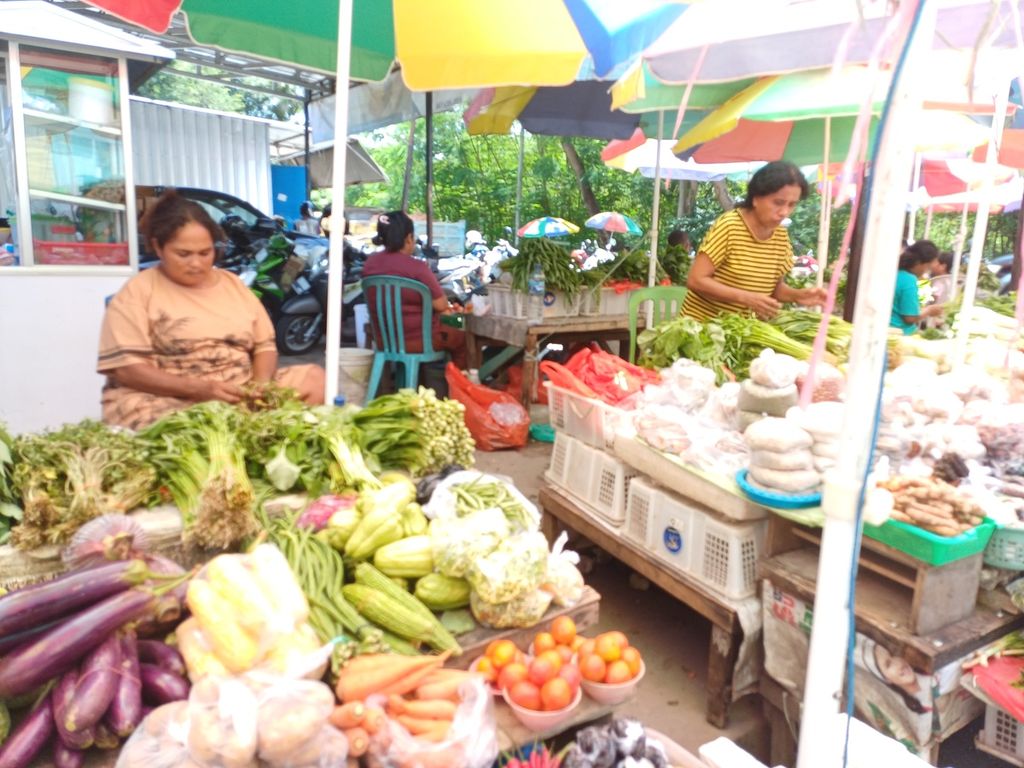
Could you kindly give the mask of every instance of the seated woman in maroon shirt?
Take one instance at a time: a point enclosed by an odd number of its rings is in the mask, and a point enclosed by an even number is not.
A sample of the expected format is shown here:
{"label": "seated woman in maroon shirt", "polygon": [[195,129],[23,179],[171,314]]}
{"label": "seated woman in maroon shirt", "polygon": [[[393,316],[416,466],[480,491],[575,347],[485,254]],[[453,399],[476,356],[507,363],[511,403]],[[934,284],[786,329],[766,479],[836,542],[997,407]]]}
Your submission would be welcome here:
{"label": "seated woman in maroon shirt", "polygon": [[[462,331],[439,324],[439,314],[450,311],[450,305],[437,279],[426,262],[412,257],[415,248],[414,225],[409,216],[400,210],[378,216],[377,233],[373,240],[374,244],[384,246],[382,250],[370,256],[363,267],[362,277],[383,275],[407,278],[423,283],[430,291],[433,309],[432,338],[434,349],[448,351],[456,365],[464,369],[466,364],[465,336]],[[407,352],[419,352],[423,350],[422,332],[423,306],[420,294],[406,290],[402,296],[403,325]],[[367,294],[367,305],[372,315],[375,308],[375,297]]]}

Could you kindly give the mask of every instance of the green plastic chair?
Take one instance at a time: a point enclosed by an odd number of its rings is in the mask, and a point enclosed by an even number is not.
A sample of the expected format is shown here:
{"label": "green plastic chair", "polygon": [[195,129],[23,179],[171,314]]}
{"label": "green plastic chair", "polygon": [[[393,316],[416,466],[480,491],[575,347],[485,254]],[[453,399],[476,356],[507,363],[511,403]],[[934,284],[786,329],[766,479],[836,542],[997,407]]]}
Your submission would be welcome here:
{"label": "green plastic chair", "polygon": [[[419,383],[420,364],[447,360],[447,352],[434,350],[432,338],[432,297],[426,285],[413,279],[388,276],[371,276],[362,279],[363,289],[368,301],[369,316],[375,339],[383,348],[375,352],[366,398],[367,403],[376,396],[385,363],[390,362],[401,366],[404,373],[402,387],[415,389]],[[422,301],[422,328],[423,352],[407,352],[403,319],[402,293],[405,289],[420,294]]]}
{"label": "green plastic chair", "polygon": [[635,361],[638,316],[640,304],[651,300],[653,308],[653,324],[655,325],[679,315],[687,290],[684,286],[654,286],[633,291],[630,295],[628,307],[630,338],[629,359],[631,363]]}

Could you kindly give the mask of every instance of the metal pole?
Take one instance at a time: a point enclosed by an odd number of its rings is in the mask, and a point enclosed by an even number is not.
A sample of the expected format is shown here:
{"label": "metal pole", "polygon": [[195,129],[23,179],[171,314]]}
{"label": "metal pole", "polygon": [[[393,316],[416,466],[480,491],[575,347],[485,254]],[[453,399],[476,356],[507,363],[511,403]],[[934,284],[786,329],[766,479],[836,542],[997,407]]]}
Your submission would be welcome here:
{"label": "metal pole", "polygon": [[[335,149],[333,156],[332,201],[338,202],[340,211],[344,211],[348,125],[350,50],[352,15],[352,0],[338,0],[338,33],[335,108]],[[332,403],[338,391],[341,324],[344,221],[340,226],[332,226],[330,233],[330,253],[328,271],[328,290],[325,365],[326,371],[325,402]]]}
{"label": "metal pole", "polygon": [[831,119],[829,115],[825,120],[824,130],[823,175],[819,224],[819,234],[817,248],[818,271],[816,277],[816,284],[819,288],[823,286],[828,259],[828,250],[830,231],[830,220],[832,196],[831,191],[830,159],[831,147]]}
{"label": "metal pole", "polygon": [[967,273],[959,317],[959,328],[955,338],[953,354],[951,362],[954,370],[964,362],[967,350],[967,343],[973,323],[972,315],[983,256],[984,243],[990,211],[994,181],[994,173],[1003,130],[1007,116],[1009,83],[997,96],[985,161],[985,172],[979,192]]}
{"label": "metal pole", "polygon": [[911,244],[915,242],[916,216],[918,209],[916,201],[917,199],[917,190],[920,185],[920,180],[922,169],[922,158],[919,153],[915,153],[914,160],[914,171],[911,183],[911,203],[907,218],[906,231],[906,243]]}
{"label": "metal pole", "polygon": [[303,162],[305,170],[305,199],[309,200],[311,196],[312,184],[310,170],[310,109],[311,93],[307,88],[304,92],[303,106],[304,122],[304,158]]}
{"label": "metal pole", "polygon": [[922,239],[929,239],[931,227],[933,221],[934,207],[930,204],[926,210],[926,217]]}
{"label": "metal pole", "polygon": [[[863,252],[864,272],[872,277],[856,295],[856,319],[851,343],[848,387],[838,466],[825,477],[823,508],[825,516],[815,593],[814,618],[807,669],[797,768],[838,768],[843,764],[844,740],[838,737],[837,728],[850,635],[850,589],[858,538],[857,521],[859,495],[871,459],[876,404],[886,357],[889,323],[896,279],[896,259],[902,235],[906,197],[913,163],[912,119],[921,104],[920,90],[915,88],[923,57],[934,35],[935,3],[924,2],[909,51],[893,85],[892,95],[874,163],[873,186]],[[917,9],[911,4],[904,12],[912,13]]]}
{"label": "metal pole", "polygon": [[518,232],[521,225],[522,181],[523,182],[524,161],[525,149],[525,129],[520,122],[518,154],[516,190],[515,217],[514,221],[515,239],[515,243],[518,247],[519,241],[519,236]]}
{"label": "metal pole", "polygon": [[432,92],[428,91],[425,96],[426,164],[426,199],[425,203],[426,211],[426,230],[428,246],[433,244],[433,101]]}
{"label": "metal pole", "polygon": [[[651,245],[648,280],[648,287],[654,286],[656,281],[659,228],[661,173],[660,153],[663,136],[663,126],[664,112],[658,112],[658,150],[656,156],[653,197],[652,216],[652,221],[650,233],[651,239]],[[653,323],[653,302],[647,304],[646,317],[646,327],[650,328]]]}
{"label": "metal pole", "polygon": [[950,300],[955,300],[959,292],[959,279],[962,261],[963,250],[966,238],[968,211],[968,204],[964,203],[960,225],[955,239],[954,256],[951,272],[954,278],[954,282],[951,295]]}
{"label": "metal pole", "polygon": [[413,164],[416,119],[414,116],[410,121],[409,128],[409,133],[407,143],[407,151],[405,165],[405,173],[403,183],[401,206],[401,210],[407,211],[408,207]]}

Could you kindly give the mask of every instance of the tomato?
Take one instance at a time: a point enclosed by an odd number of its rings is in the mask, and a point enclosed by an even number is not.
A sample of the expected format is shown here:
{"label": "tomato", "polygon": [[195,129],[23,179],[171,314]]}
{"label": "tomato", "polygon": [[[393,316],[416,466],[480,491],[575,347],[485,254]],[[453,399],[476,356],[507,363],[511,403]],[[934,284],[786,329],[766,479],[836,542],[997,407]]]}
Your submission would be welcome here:
{"label": "tomato", "polygon": [[578,652],[583,645],[589,640],[581,635],[576,635],[576,636],[570,646],[574,652]]}
{"label": "tomato", "polygon": [[474,671],[480,674],[490,683],[496,681],[498,672],[491,659],[485,656],[477,660],[473,668]]}
{"label": "tomato", "polygon": [[583,679],[594,682],[603,682],[607,672],[607,665],[601,657],[595,654],[580,657],[579,664],[580,671]]}
{"label": "tomato", "polygon": [[566,645],[557,645],[555,649],[561,657],[563,664],[567,664],[572,661],[574,654],[572,648]]}
{"label": "tomato", "polygon": [[558,676],[568,682],[574,696],[579,687],[582,676],[579,668],[574,665],[564,665],[559,671]]}
{"label": "tomato", "polygon": [[622,660],[628,665],[633,677],[639,674],[642,663],[641,655],[636,648],[629,646],[622,650]]}
{"label": "tomato", "polygon": [[570,646],[575,639],[577,630],[574,620],[567,616],[559,616],[552,622],[551,629],[551,633],[557,644]]}
{"label": "tomato", "polygon": [[554,648],[556,644],[555,640],[551,633],[547,632],[540,632],[535,637],[533,643],[533,655],[538,656],[543,652]]}
{"label": "tomato", "polygon": [[524,708],[532,710],[540,710],[542,705],[539,687],[528,681],[520,681],[513,686],[509,691],[509,698],[516,704]]}
{"label": "tomato", "polygon": [[620,684],[632,680],[633,676],[627,663],[621,660],[617,660],[608,665],[604,682],[610,684]]}
{"label": "tomato", "polygon": [[503,668],[500,672],[497,679],[498,685],[501,689],[511,689],[515,684],[528,678],[528,669],[526,665],[518,662],[512,662]]}
{"label": "tomato", "polygon": [[596,643],[596,639],[585,639],[584,641],[576,650],[579,656],[589,655],[595,653]]}
{"label": "tomato", "polygon": [[545,659],[549,661],[553,667],[556,673],[560,670],[564,663],[561,655],[556,649],[552,649],[543,652],[536,657],[538,659]]}
{"label": "tomato", "polygon": [[620,646],[618,640],[609,633],[600,635],[596,638],[595,647],[595,653],[608,663],[614,662],[620,659],[622,654],[622,646]]}
{"label": "tomato", "polygon": [[572,702],[574,695],[568,682],[562,678],[557,676],[547,681],[541,688],[540,693],[542,708],[546,711],[551,711],[563,709],[568,706]]}
{"label": "tomato", "polygon": [[518,651],[514,643],[509,639],[500,640],[493,644],[493,648],[489,646],[487,655],[497,669],[503,668],[514,660]]}
{"label": "tomato", "polygon": [[609,631],[611,632],[604,633],[612,639],[622,649],[629,646],[629,642],[627,636],[620,631]]}
{"label": "tomato", "polygon": [[556,667],[550,658],[537,657],[530,663],[528,671],[528,680],[539,687],[552,678],[558,673],[560,666]]}

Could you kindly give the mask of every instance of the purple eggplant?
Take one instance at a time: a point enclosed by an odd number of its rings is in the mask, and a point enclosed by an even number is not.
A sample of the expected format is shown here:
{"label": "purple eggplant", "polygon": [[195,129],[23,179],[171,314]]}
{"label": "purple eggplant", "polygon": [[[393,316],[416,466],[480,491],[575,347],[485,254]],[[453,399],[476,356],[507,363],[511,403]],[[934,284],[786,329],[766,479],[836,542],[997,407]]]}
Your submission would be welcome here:
{"label": "purple eggplant", "polygon": [[152,608],[158,598],[146,589],[132,589],[112,596],[56,627],[46,634],[15,649],[0,660],[0,699],[17,696],[68,670],[84,655],[91,652],[123,624],[136,620]]}
{"label": "purple eggplant", "polygon": [[186,679],[180,676],[156,666],[143,663],[140,668],[144,701],[159,705],[187,699],[189,694],[189,685]]}
{"label": "purple eggplant", "polygon": [[148,573],[144,561],[134,560],[106,564],[97,567],[65,574],[52,581],[26,587],[3,596],[0,600],[0,637],[20,632],[46,623],[51,620],[65,617],[70,613],[89,606],[142,582]]}
{"label": "purple eggplant", "polygon": [[103,723],[99,723],[96,727],[95,747],[104,750],[116,749],[120,744],[120,739]]}
{"label": "purple eggplant", "polygon": [[58,624],[67,620],[65,616],[54,621],[44,623],[38,626],[2,637],[0,640],[0,656],[29,641],[40,636]]}
{"label": "purple eggplant", "polygon": [[53,733],[54,725],[51,697],[48,693],[44,698],[40,700],[0,747],[0,768],[26,768],[49,741]]}
{"label": "purple eggplant", "polygon": [[121,637],[121,661],[117,688],[105,717],[105,723],[117,736],[128,737],[142,720],[142,687],[139,666],[139,645],[133,631],[128,631]]}
{"label": "purple eggplant", "polygon": [[74,750],[69,748],[58,739],[53,741],[53,762],[54,768],[80,768],[84,765],[85,755],[84,751]]}
{"label": "purple eggplant", "polygon": [[69,749],[79,751],[87,749],[92,746],[94,739],[94,728],[88,728],[70,732],[65,729],[63,723],[66,710],[74,695],[78,680],[78,668],[73,668],[63,674],[59,679],[52,693],[52,706],[58,738]]}
{"label": "purple eggplant", "polygon": [[138,657],[141,662],[152,664],[183,677],[187,675],[185,663],[179,651],[175,648],[161,641],[155,640],[138,640]]}
{"label": "purple eggplant", "polygon": [[120,634],[113,633],[94,650],[82,663],[76,687],[65,709],[62,721],[64,729],[71,733],[96,725],[101,719],[113,700],[118,688],[120,677],[122,652]]}

